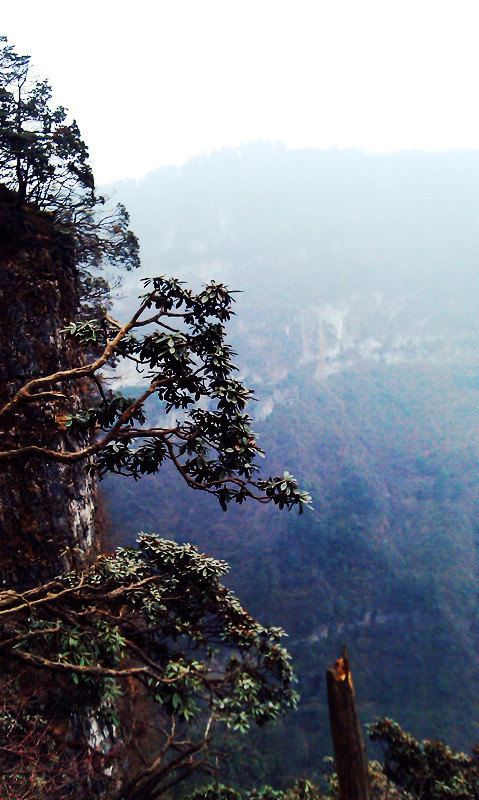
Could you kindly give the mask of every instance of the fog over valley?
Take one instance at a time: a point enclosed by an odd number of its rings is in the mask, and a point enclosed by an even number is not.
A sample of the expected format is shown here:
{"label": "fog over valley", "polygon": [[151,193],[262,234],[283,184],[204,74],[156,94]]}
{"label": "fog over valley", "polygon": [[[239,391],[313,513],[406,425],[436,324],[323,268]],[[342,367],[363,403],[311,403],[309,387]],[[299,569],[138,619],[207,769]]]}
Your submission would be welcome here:
{"label": "fog over valley", "polygon": [[[289,750],[292,736],[299,761],[288,759],[287,776],[329,750],[321,667],[346,639],[353,654],[364,720],[388,713],[417,735],[443,737],[462,748],[476,735],[477,701],[479,434],[478,326],[479,296],[479,156],[476,152],[372,154],[349,151],[289,150],[283,146],[261,143],[196,158],[183,166],[159,169],[139,182],[121,182],[108,189],[129,207],[142,247],[142,276],[160,270],[198,285],[210,277],[240,291],[230,331],[244,379],[256,390],[255,424],[271,470],[284,464],[305,482],[314,499],[315,511],[300,517],[279,518],[262,510],[232,509],[226,515],[163,476],[132,485],[121,479],[108,479],[108,506],[116,536],[132,537],[139,527],[197,543],[232,563],[231,582],[250,609],[287,628],[299,670],[302,699],[298,712],[282,723],[270,748],[276,753]],[[125,319],[132,308],[139,274],[128,274],[116,309]],[[454,678],[458,662],[468,681],[458,695]],[[151,404],[151,419],[161,419],[161,406]],[[133,385],[141,379],[132,372],[124,381]]]}
{"label": "fog over valley", "polygon": [[479,800],[479,107],[477,103],[479,5],[468,0],[335,0],[175,0],[66,3],[59,0],[27,0],[3,7],[0,48],[0,800]]}

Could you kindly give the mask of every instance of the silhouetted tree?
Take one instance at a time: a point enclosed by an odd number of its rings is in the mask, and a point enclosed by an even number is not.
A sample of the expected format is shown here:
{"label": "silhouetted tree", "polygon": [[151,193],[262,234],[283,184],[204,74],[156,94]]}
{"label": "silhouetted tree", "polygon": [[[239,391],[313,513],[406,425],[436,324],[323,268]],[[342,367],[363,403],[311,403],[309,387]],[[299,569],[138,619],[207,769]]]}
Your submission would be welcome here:
{"label": "silhouetted tree", "polygon": [[77,121],[69,120],[65,107],[51,107],[52,91],[48,81],[36,79],[28,56],[17,54],[5,37],[0,37],[0,182],[16,192],[19,204],[28,203],[52,214],[57,222],[70,229],[76,245],[78,265],[85,270],[108,264],[130,268],[138,265],[138,241],[128,227],[129,217],[123,205],[110,206],[102,195],[96,194],[93,175],[89,160],[88,148],[82,139]]}
{"label": "silhouetted tree", "polygon": [[[296,506],[300,512],[311,503],[311,495],[299,488],[296,479],[287,471],[276,477],[258,478],[255,457],[262,454],[251,427],[251,419],[244,409],[254,393],[234,377],[233,351],[225,340],[225,322],[232,316],[233,296],[223,284],[213,282],[196,294],[179,281],[161,276],[143,281],[148,289],[133,317],[127,323],[120,323],[107,314],[101,319],[73,323],[64,331],[79,340],[86,349],[94,343],[101,355],[87,363],[30,380],[0,407],[0,448],[2,428],[8,435],[9,446],[0,450],[0,461],[34,458],[66,464],[93,459],[91,465],[101,476],[108,472],[137,478],[157,472],[168,460],[190,487],[216,496],[224,511],[231,500],[241,504],[248,498],[290,509]],[[39,445],[34,439],[26,444],[22,433],[21,416],[25,406],[37,405],[40,414],[44,403],[56,405],[58,426],[66,432],[64,446],[53,449]],[[131,361],[145,378],[145,385],[136,399],[104,391],[100,369],[112,363],[120,364]],[[98,403],[79,412],[71,411],[68,384],[85,380],[98,390]],[[161,423],[147,424],[146,402],[156,398],[156,414],[162,417]],[[75,447],[75,434],[82,441],[87,433],[97,433],[96,439],[90,445]],[[18,433],[19,445],[13,445],[11,428]]]}

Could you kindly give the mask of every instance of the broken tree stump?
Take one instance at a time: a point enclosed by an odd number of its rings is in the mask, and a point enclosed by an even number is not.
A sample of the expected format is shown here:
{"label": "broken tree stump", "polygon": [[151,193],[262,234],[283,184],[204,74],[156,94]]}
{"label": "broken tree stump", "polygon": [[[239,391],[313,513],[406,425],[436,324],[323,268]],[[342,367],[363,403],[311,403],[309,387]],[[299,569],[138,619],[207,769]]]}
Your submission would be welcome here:
{"label": "broken tree stump", "polygon": [[340,800],[370,800],[367,753],[356,708],[354,688],[346,652],[344,649],[343,656],[336,661],[333,667],[328,668],[326,674],[330,722],[338,780]]}

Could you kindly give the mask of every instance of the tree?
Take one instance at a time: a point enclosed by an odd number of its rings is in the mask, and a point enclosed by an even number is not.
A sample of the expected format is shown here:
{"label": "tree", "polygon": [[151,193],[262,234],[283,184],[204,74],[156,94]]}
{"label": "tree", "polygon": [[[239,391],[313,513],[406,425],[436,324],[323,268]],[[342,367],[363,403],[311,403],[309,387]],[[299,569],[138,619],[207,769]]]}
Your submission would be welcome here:
{"label": "tree", "polygon": [[[0,751],[9,783],[22,798],[73,796],[78,792],[78,771],[65,769],[67,785],[58,778],[72,748],[52,761],[52,734],[45,714],[52,705],[61,701],[63,718],[82,720],[81,725],[104,725],[103,740],[115,731],[114,763],[124,765],[115,800],[152,800],[196,770],[213,771],[209,749],[212,728],[220,723],[242,732],[253,722],[262,724],[284,712],[296,702],[289,656],[281,645],[282,630],[260,626],[219,582],[227,566],[200,554],[194,548],[143,534],[136,548],[121,548],[112,556],[101,555],[94,564],[20,592],[12,588],[0,592],[0,659],[5,680],[1,688],[10,745]],[[97,303],[93,315],[72,320],[62,333],[84,347],[85,358],[14,387],[0,405],[0,461],[35,464],[38,460],[64,465],[78,463],[101,476],[109,472],[137,479],[170,463],[192,489],[214,494],[225,511],[231,501],[242,503],[247,499],[302,511],[312,500],[288,471],[277,477],[259,477],[255,457],[262,455],[245,408],[253,393],[235,378],[234,354],[225,339],[225,325],[232,313],[233,296],[224,285],[212,282],[196,293],[177,280],[159,277],[145,281],[145,293],[131,319],[121,324]],[[50,109],[50,87],[31,78],[29,58],[17,55],[4,39],[0,57],[0,178],[16,195],[19,209],[26,204],[51,216],[57,228],[70,233],[85,286],[104,288],[94,269],[107,261],[132,266],[137,260],[137,241],[127,230],[128,216],[120,207],[114,216],[97,218],[104,199],[96,196],[86,148],[74,121],[68,125],[64,109]],[[126,362],[134,364],[146,383],[137,397],[129,398],[109,390],[106,369],[122,369]],[[90,788],[96,780],[96,796],[112,792],[113,783],[104,778],[105,758],[86,770],[86,759],[75,760]],[[129,712],[129,702],[162,709],[151,716],[155,737],[140,731],[145,722]],[[36,434],[46,419],[55,421],[62,438],[49,447]],[[24,755],[35,770],[35,781],[18,766]],[[27,689],[35,684],[41,708]],[[35,753],[27,750],[32,741],[39,743]],[[145,755],[144,741],[154,742]],[[35,415],[37,425],[24,424]]]}
{"label": "tree", "polygon": [[360,722],[357,712],[354,685],[345,646],[342,657],[336,660],[333,666],[327,669],[326,676],[330,724],[334,750],[340,800],[370,800],[371,795],[369,781],[367,755]]}
{"label": "tree", "polygon": [[[83,574],[71,573],[23,593],[0,592],[0,658],[4,672],[10,674],[15,663],[28,671],[39,670],[55,676],[74,715],[87,705],[98,720],[117,725],[122,742],[123,757],[131,762],[139,727],[129,717],[122,719],[120,698],[131,680],[138,684],[144,701],[160,706],[160,716],[148,707],[148,739],[155,742],[152,757],[139,769],[130,768],[131,775],[117,793],[118,800],[153,800],[196,770],[215,771],[208,752],[213,727],[221,723],[239,732],[277,717],[295,704],[294,678],[287,651],[281,646],[282,630],[262,627],[241,606],[237,599],[219,581],[228,568],[225,563],[204,556],[190,545],[179,545],[152,535],[140,535],[137,548],[119,548],[113,556],[100,556],[94,566]],[[17,732],[15,723],[7,740]],[[11,746],[6,761],[12,762]],[[140,745],[144,759],[145,741]]]}
{"label": "tree", "polygon": [[372,741],[378,742],[383,746],[385,754],[384,772],[389,779],[405,793],[405,797],[414,800],[479,800],[479,755],[475,748],[473,756],[457,751],[440,741],[427,740],[419,741],[405,731],[393,720],[383,717],[369,726],[369,735]]}
{"label": "tree", "polygon": [[0,182],[17,193],[18,204],[28,203],[43,211],[51,212],[58,224],[70,231],[75,242],[77,262],[83,273],[84,290],[95,295],[101,288],[101,297],[105,297],[104,283],[95,270],[108,265],[130,269],[139,265],[138,240],[129,229],[129,217],[123,205],[110,206],[105,197],[96,193],[88,149],[82,138],[77,122],[69,119],[65,107],[54,108],[51,104],[52,91],[49,82],[35,78],[29,56],[18,55],[5,37],[0,37]]}
{"label": "tree", "polygon": [[[138,549],[120,549],[113,557],[101,556],[94,566],[20,593],[12,589],[0,594],[0,651],[3,673],[30,685],[39,670],[62,691],[65,715],[73,719],[84,705],[94,719],[116,727],[120,746],[112,763],[125,767],[114,800],[152,800],[193,772],[215,770],[209,751],[213,726],[223,723],[240,732],[282,714],[296,702],[288,653],[281,647],[282,630],[262,627],[218,581],[227,566],[199,554],[194,548],[142,535]],[[145,281],[147,290],[131,320],[122,324],[105,312],[104,317],[69,323],[63,334],[100,353],[77,366],[32,379],[12,394],[0,408],[0,462],[46,460],[60,464],[81,463],[101,476],[108,472],[135,478],[158,471],[168,461],[192,489],[215,495],[225,511],[230,502],[242,503],[247,499],[302,511],[312,500],[291,474],[259,478],[255,457],[261,453],[245,408],[253,393],[234,377],[233,353],[225,339],[225,324],[232,314],[233,295],[222,284],[210,283],[196,294],[176,280],[161,277]],[[121,370],[126,362],[133,362],[147,383],[135,399],[108,391],[104,369],[111,365]],[[40,444],[34,437],[44,415],[54,416],[64,437],[53,448]],[[154,739],[136,713],[124,711],[132,692],[142,707],[157,703],[162,712],[142,714],[155,722]],[[88,770],[82,768],[83,780],[96,781],[98,797],[113,789],[98,784],[105,762],[98,759]],[[71,384],[83,385],[86,400],[96,391],[96,401],[78,411],[71,399]],[[14,753],[8,752],[8,769],[15,772],[17,745],[22,732],[13,727]],[[24,413],[37,415],[37,425],[30,428],[25,442]],[[43,747],[48,738],[37,713],[31,712],[35,731],[42,730]],[[57,786],[62,760],[53,773],[40,779]],[[30,753],[28,763],[42,765],[37,752]],[[73,792],[79,788],[70,771],[66,771]],[[66,785],[59,783],[60,796],[68,796]],[[154,742],[145,756],[145,741]],[[84,748],[80,763],[89,762]],[[153,423],[147,421],[147,413],[156,415]]]}
{"label": "tree", "polygon": [[[106,314],[103,319],[71,323],[64,331],[88,348],[94,343],[101,355],[82,365],[30,380],[0,408],[0,427],[21,431],[21,414],[26,405],[56,404],[58,425],[65,431],[64,448],[50,449],[32,442],[13,445],[10,432],[8,448],[0,450],[0,461],[33,458],[67,464],[90,459],[90,467],[102,476],[109,472],[138,479],[141,475],[156,473],[166,461],[170,462],[190,487],[216,496],[224,511],[231,500],[241,504],[248,498],[290,509],[296,506],[300,513],[312,502],[309,493],[300,489],[294,476],[286,471],[279,477],[258,478],[255,457],[262,454],[251,427],[251,419],[244,409],[254,393],[234,377],[233,351],[226,342],[224,322],[231,318],[233,297],[223,284],[212,282],[197,294],[178,281],[161,277],[144,280],[147,291],[129,322],[121,323]],[[119,368],[126,361],[133,362],[148,383],[137,398],[128,398],[104,389],[100,370],[112,362]],[[68,383],[83,380],[98,391],[98,402],[78,413],[69,410]],[[161,415],[161,424],[147,425],[146,403],[156,399],[155,413]],[[89,432],[96,434],[96,441],[76,448],[74,442]],[[172,416],[172,412],[181,412],[182,419]]]}
{"label": "tree", "polygon": [[[32,670],[59,676],[69,715],[85,703],[96,717],[118,726],[131,758],[138,735],[134,714],[122,725],[122,694],[132,683],[139,684],[144,702],[158,702],[162,710],[155,734],[155,743],[145,765],[129,764],[127,784],[118,789],[116,800],[152,800],[197,769],[214,770],[208,752],[213,725],[221,722],[241,732],[253,722],[262,724],[295,705],[293,677],[287,652],[281,647],[282,630],[260,626],[218,582],[227,565],[201,555],[191,546],[182,546],[151,536],[141,536],[138,549],[120,549],[113,557],[101,556],[89,571],[75,572],[18,594],[11,589],[0,596],[0,654],[5,674],[15,674],[20,664],[29,684]],[[243,503],[247,499],[302,511],[312,500],[291,474],[259,478],[255,457],[261,453],[245,409],[253,393],[234,377],[233,352],[225,340],[225,323],[232,314],[233,295],[222,284],[212,283],[196,294],[176,280],[161,277],[144,281],[147,289],[135,314],[124,325],[105,313],[104,318],[70,323],[64,331],[89,350],[93,344],[100,354],[81,365],[29,380],[0,407],[0,442],[3,434],[0,462],[45,460],[63,464],[81,462],[101,476],[108,472],[135,478],[158,471],[168,461],[192,489],[214,495],[226,511],[229,502]],[[133,362],[147,382],[135,399],[108,391],[103,369],[113,363],[120,371],[125,362]],[[37,443],[32,427],[27,443],[22,423],[24,411],[35,412],[40,426],[43,413],[54,414],[64,438],[54,449]],[[95,389],[98,400],[79,411],[71,407],[71,383],[84,384],[87,399]],[[147,422],[147,414],[161,415],[161,422]]]}

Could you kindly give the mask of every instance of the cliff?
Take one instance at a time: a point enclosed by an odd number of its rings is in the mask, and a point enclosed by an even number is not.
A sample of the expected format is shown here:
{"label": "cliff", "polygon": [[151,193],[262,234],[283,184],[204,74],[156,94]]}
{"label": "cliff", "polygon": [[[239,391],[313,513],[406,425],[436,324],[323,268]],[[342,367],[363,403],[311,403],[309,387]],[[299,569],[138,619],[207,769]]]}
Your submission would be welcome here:
{"label": "cliff", "polygon": [[[0,300],[2,312],[0,319],[0,402],[8,398],[31,377],[48,374],[61,367],[78,365],[81,355],[72,343],[66,343],[60,331],[77,312],[79,304],[79,277],[75,265],[73,245],[68,234],[57,229],[50,217],[27,207],[19,207],[15,195],[0,186]],[[66,467],[37,460],[19,460],[3,465],[0,475],[0,584],[23,586],[46,580],[69,568],[80,565],[89,559],[95,548],[94,516],[95,504],[95,485],[84,464]],[[66,410],[57,403],[30,404],[6,420],[0,435],[2,449],[35,443],[57,449],[65,449],[68,437],[55,418]],[[69,409],[80,406],[86,387],[77,384],[64,387],[69,399]]]}

